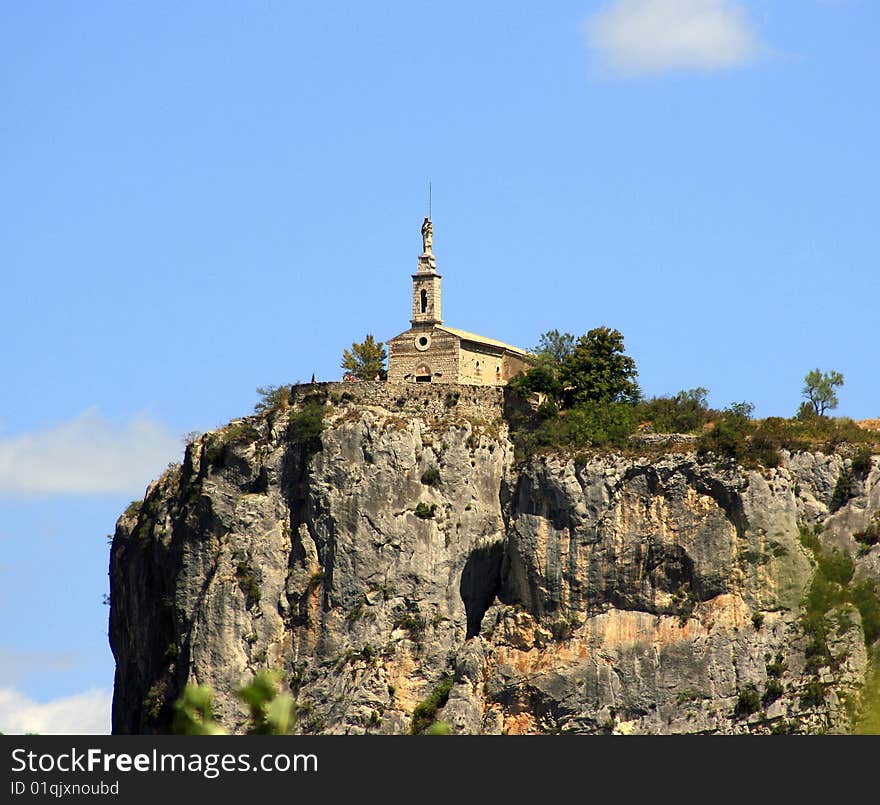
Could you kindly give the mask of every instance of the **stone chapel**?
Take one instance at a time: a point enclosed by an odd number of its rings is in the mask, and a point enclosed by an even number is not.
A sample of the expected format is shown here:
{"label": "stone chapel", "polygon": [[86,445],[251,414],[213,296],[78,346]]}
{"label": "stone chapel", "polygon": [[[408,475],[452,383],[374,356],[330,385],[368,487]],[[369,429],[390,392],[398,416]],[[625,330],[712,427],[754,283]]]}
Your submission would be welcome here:
{"label": "stone chapel", "polygon": [[388,381],[400,383],[418,382],[435,383],[453,383],[503,387],[511,377],[529,368],[529,352],[503,342],[446,326],[441,317],[441,275],[436,272],[436,261],[432,248],[433,230],[431,219],[426,217],[422,226],[423,251],[418,258],[418,270],[412,277],[412,307],[411,328],[388,341]]}

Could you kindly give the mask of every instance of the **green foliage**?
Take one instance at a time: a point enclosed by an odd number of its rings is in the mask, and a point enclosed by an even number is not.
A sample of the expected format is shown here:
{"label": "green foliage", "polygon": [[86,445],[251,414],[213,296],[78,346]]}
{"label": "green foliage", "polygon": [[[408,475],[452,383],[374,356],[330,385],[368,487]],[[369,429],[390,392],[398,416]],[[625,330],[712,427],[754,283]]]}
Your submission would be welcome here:
{"label": "green foliage", "polygon": [[857,451],[852,460],[851,467],[852,472],[858,476],[864,477],[869,473],[872,467],[872,460],[871,451],[866,445],[862,445]]}
{"label": "green foliage", "polygon": [[854,728],[854,733],[862,735],[880,735],[880,644],[874,650],[869,658],[869,664],[865,684],[860,697],[859,717]]}
{"label": "green foliage", "polygon": [[165,698],[167,690],[167,680],[163,678],[154,683],[149,689],[144,701],[144,708],[147,718],[152,721],[156,721],[160,716],[165,703]]}
{"label": "green foliage", "polygon": [[[250,724],[247,734],[263,734],[282,735],[291,733],[294,725],[295,705],[291,695],[280,691],[278,673],[265,670],[257,674],[251,682],[237,692],[239,698],[250,707]],[[173,728],[174,734],[193,735],[225,735],[225,731],[216,721],[212,711],[213,691],[209,685],[188,684],[175,705]]]}
{"label": "green foliage", "polygon": [[844,469],[839,474],[829,505],[830,512],[835,512],[844,506],[851,498],[855,496],[855,489],[850,475]]}
{"label": "green foliage", "polygon": [[860,553],[865,553],[874,545],[880,543],[880,511],[876,511],[866,528],[862,531],[853,534],[853,538],[861,544]]}
{"label": "green foliage", "polygon": [[245,595],[246,599],[246,603],[248,607],[254,606],[260,602],[261,598],[260,578],[257,572],[243,553],[237,552],[232,556],[236,564],[236,575],[240,588]]}
{"label": "green foliage", "polygon": [[414,642],[420,642],[424,637],[427,625],[425,617],[418,613],[414,613],[409,611],[405,611],[397,614],[393,620],[393,628],[400,628],[406,630]]}
{"label": "green foliage", "polygon": [[727,410],[733,416],[745,419],[750,419],[754,410],[754,406],[751,402],[744,401],[731,403],[731,404]]}
{"label": "green foliage", "polygon": [[698,701],[707,697],[704,693],[698,690],[688,688],[678,692],[676,696],[676,705],[682,705],[694,701]]}
{"label": "green foliage", "polygon": [[767,676],[771,678],[780,678],[787,669],[787,665],[783,661],[782,654],[778,654],[773,662],[767,664],[766,669]]}
{"label": "green foliage", "polygon": [[584,405],[562,413],[558,416],[544,420],[534,431],[517,433],[518,439],[528,453],[544,447],[582,447],[590,445],[597,447],[614,446],[623,446],[638,424],[637,412],[634,406],[626,403],[604,402]]}
{"label": "green foliage", "polygon": [[765,467],[776,467],[781,463],[781,457],[779,451],[781,444],[777,424],[780,420],[776,418],[769,418],[756,424],[749,442],[747,454],[750,459]]}
{"label": "green foliage", "polygon": [[798,417],[792,420],[779,420],[782,424],[779,434],[784,447],[791,450],[801,450],[813,447],[821,447],[828,450],[845,443],[867,445],[878,440],[878,435],[860,427],[851,419],[846,417],[833,418],[813,416],[805,418]]}
{"label": "green foliage", "polygon": [[574,632],[581,624],[581,623],[575,612],[570,611],[560,615],[560,616],[549,624],[549,629],[554,639],[561,642],[570,638]]}
{"label": "green foliage", "polygon": [[416,507],[415,512],[416,516],[423,519],[430,519],[434,517],[437,508],[436,504],[428,504],[424,502],[419,502]]}
{"label": "green foliage", "polygon": [[807,684],[800,698],[800,705],[805,708],[822,706],[824,703],[824,697],[825,689],[823,684],[817,679],[812,679]]}
{"label": "green foliage", "polygon": [[205,457],[209,464],[216,466],[225,466],[229,456],[229,451],[232,446],[252,443],[260,439],[260,434],[253,425],[246,421],[238,421],[230,424],[217,432],[206,437],[205,446]]}
{"label": "green foliage", "polygon": [[636,381],[637,371],[634,360],[625,354],[623,336],[619,331],[605,327],[593,328],[578,339],[573,350],[561,364],[560,373],[565,404],[569,407],[598,402],[622,402],[637,403],[641,398],[641,391]]}
{"label": "green foliage", "polygon": [[837,407],[838,401],[835,389],[843,385],[844,381],[843,375],[835,371],[824,373],[818,369],[810,371],[805,377],[802,395],[806,398],[807,404],[811,406],[816,416],[824,416],[826,411]]}
{"label": "green foliage", "polygon": [[537,345],[533,351],[537,358],[550,361],[557,364],[561,364],[571,356],[575,347],[575,338],[570,332],[560,333],[556,328],[542,334]]}
{"label": "green foliage", "polygon": [[127,507],[124,512],[124,516],[128,518],[132,518],[136,519],[140,511],[143,500],[135,500],[130,503]]}
{"label": "green foliage", "polygon": [[388,377],[385,365],[387,353],[383,342],[377,342],[372,334],[368,334],[363,342],[356,342],[352,343],[351,349],[344,349],[341,365],[347,372],[360,380],[384,380]]}
{"label": "green foliage", "polygon": [[751,619],[753,625],[756,629],[760,629],[763,625],[765,617],[762,612],[754,612]]}
{"label": "green foliage", "polygon": [[753,409],[752,404],[743,402],[733,404],[724,410],[720,418],[708,433],[703,435],[698,441],[697,448],[698,455],[702,456],[711,453],[719,456],[741,460],[748,454],[748,439],[753,429],[750,417]]}
{"label": "green foliage", "polygon": [[708,417],[707,389],[699,387],[691,390],[683,390],[671,397],[655,397],[648,401],[641,403],[638,410],[640,419],[650,422],[654,431],[660,433],[689,433],[701,431]]}
{"label": "green foliage", "polygon": [[740,690],[735,710],[735,715],[741,717],[749,715],[761,709],[761,698],[755,685],[751,684],[747,684]]}
{"label": "green foliage", "polygon": [[305,400],[299,409],[290,411],[288,419],[288,437],[301,445],[304,455],[309,457],[323,448],[321,436],[324,429],[324,420],[325,406],[320,400]]}
{"label": "green foliage", "polygon": [[441,479],[439,471],[435,467],[430,467],[424,471],[421,477],[421,483],[430,486],[435,487],[440,485]]}
{"label": "green foliage", "polygon": [[175,734],[190,735],[222,735],[226,733],[215,720],[212,709],[213,697],[213,691],[209,685],[188,684],[181,697],[175,704],[175,712],[172,729]]}
{"label": "green foliage", "polygon": [[410,732],[414,735],[423,733],[434,722],[437,711],[447,703],[453,684],[453,677],[445,674],[439,683],[424,700],[418,703],[414,708]]}
{"label": "green foliage", "polygon": [[767,706],[778,699],[784,692],[783,684],[777,679],[768,679],[761,701],[763,706]]}
{"label": "green foliage", "polygon": [[282,412],[288,408],[290,403],[290,387],[285,385],[278,387],[271,385],[266,387],[258,387],[256,390],[260,396],[260,400],[255,404],[255,413],[260,414],[274,414]]}
{"label": "green foliage", "polygon": [[822,548],[818,536],[820,529],[819,525],[813,528],[802,526],[800,528],[800,541],[803,546],[815,554]]}
{"label": "green foliage", "polygon": [[858,609],[861,617],[866,644],[873,644],[880,636],[880,595],[875,581],[871,579],[866,579],[852,586],[849,597],[854,606]]}
{"label": "green foliage", "polygon": [[836,549],[831,551],[821,551],[815,556],[818,567],[818,574],[831,583],[841,586],[847,585],[851,581],[854,570],[853,562],[849,555]]}
{"label": "green foliage", "polygon": [[522,396],[527,397],[536,392],[548,395],[555,405],[562,394],[563,387],[559,375],[559,366],[545,361],[544,363],[540,363],[528,371],[514,376],[508,383],[509,387]]}
{"label": "green foliage", "polygon": [[636,381],[637,372],[635,362],[623,352],[623,336],[619,331],[604,327],[591,330],[575,342],[573,335],[552,330],[542,335],[534,357],[534,365],[530,370],[515,377],[509,382],[510,388],[524,397],[536,392],[547,395],[552,408],[570,408],[595,402],[637,402],[642,396]]}
{"label": "green foliage", "polygon": [[249,706],[251,723],[247,734],[262,735],[283,735],[291,733],[294,724],[295,705],[292,695],[281,692],[279,685],[280,677],[278,673],[267,669],[258,673],[250,684],[240,689],[237,695]]}
{"label": "green foliage", "polygon": [[452,734],[451,726],[446,721],[436,721],[425,730],[425,735],[448,735]]}
{"label": "green foliage", "polygon": [[[817,566],[813,579],[804,599],[801,622],[808,640],[806,651],[806,671],[815,673],[824,666],[836,663],[828,647],[828,612],[847,604],[852,604],[860,613],[865,644],[869,646],[875,643],[880,635],[880,598],[875,581],[867,579],[853,584],[854,564],[848,554],[835,550],[828,551],[822,548],[815,531],[801,529],[801,542],[812,550]],[[806,706],[824,701],[824,691],[816,679],[816,684],[805,693],[802,702]],[[839,618],[838,630],[847,628],[847,619]]]}

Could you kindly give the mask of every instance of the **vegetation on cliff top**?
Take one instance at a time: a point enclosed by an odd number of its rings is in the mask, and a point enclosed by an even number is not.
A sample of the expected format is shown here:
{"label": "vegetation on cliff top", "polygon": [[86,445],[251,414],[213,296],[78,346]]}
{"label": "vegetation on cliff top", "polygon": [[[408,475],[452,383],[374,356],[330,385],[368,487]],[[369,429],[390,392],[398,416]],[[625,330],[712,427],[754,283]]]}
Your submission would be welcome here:
{"label": "vegetation on cliff top", "polygon": [[835,390],[843,384],[843,376],[837,372],[809,371],[802,392],[805,401],[793,418],[772,417],[761,420],[752,419],[753,407],[750,402],[736,402],[721,411],[708,408],[707,389],[701,387],[680,391],[674,395],[644,399],[637,383],[637,370],[634,360],[625,354],[623,336],[617,331],[601,326],[576,339],[573,335],[553,330],[542,335],[534,351],[534,366],[511,380],[509,387],[521,397],[538,402],[534,416],[514,412],[510,417],[511,433],[521,456],[548,449],[591,447],[633,449],[636,445],[631,438],[636,432],[664,434],[676,433],[697,436],[697,453],[733,459],[745,465],[773,467],[779,465],[781,448],[792,452],[815,448],[831,450],[845,443],[863,445],[855,460],[870,463],[868,445],[878,442],[878,435],[857,426],[851,419],[827,417],[826,412],[839,404]]}

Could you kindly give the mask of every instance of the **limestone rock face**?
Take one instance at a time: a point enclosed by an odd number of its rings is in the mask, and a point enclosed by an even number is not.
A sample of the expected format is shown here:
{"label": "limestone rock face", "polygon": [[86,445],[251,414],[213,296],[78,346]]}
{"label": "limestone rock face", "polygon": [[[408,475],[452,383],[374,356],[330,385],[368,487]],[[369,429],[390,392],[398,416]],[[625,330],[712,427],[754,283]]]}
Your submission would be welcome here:
{"label": "limestone rock face", "polygon": [[[710,733],[848,731],[868,661],[859,611],[848,602],[830,609],[825,651],[818,659],[800,609],[816,570],[812,552],[801,543],[801,530],[819,525],[822,545],[854,557],[855,579],[878,578],[880,545],[861,552],[852,535],[865,529],[880,507],[880,468],[857,480],[855,498],[833,515],[828,508],[837,478],[849,465],[840,455],[788,454],[778,469],[755,471],[682,452],[655,458],[598,455],[579,461],[559,455],[538,456],[517,465],[502,414],[502,391],[469,387],[402,388],[390,383],[298,386],[290,407],[235,422],[190,444],[181,467],[169,470],[119,520],[112,548],[110,639],[117,665],[112,727],[116,733],[169,732],[175,702],[187,682],[209,683],[215,691],[215,711],[227,730],[243,731],[247,713],[234,692],[262,667],[277,668],[296,699],[298,732],[409,733],[415,708],[445,681],[453,685],[434,716],[463,733],[539,732]],[[324,419],[320,434],[307,434],[297,425],[308,410]]]}

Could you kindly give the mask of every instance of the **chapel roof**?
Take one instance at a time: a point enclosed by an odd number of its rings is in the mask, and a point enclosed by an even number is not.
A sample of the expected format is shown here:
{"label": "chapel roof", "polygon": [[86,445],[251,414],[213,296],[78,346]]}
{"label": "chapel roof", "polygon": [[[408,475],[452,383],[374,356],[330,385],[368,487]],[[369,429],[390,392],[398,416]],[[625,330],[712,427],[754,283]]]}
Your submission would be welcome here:
{"label": "chapel roof", "polygon": [[444,331],[465,340],[480,344],[502,349],[515,354],[525,356],[530,356],[529,352],[501,341],[443,325],[435,325],[436,329]]}

